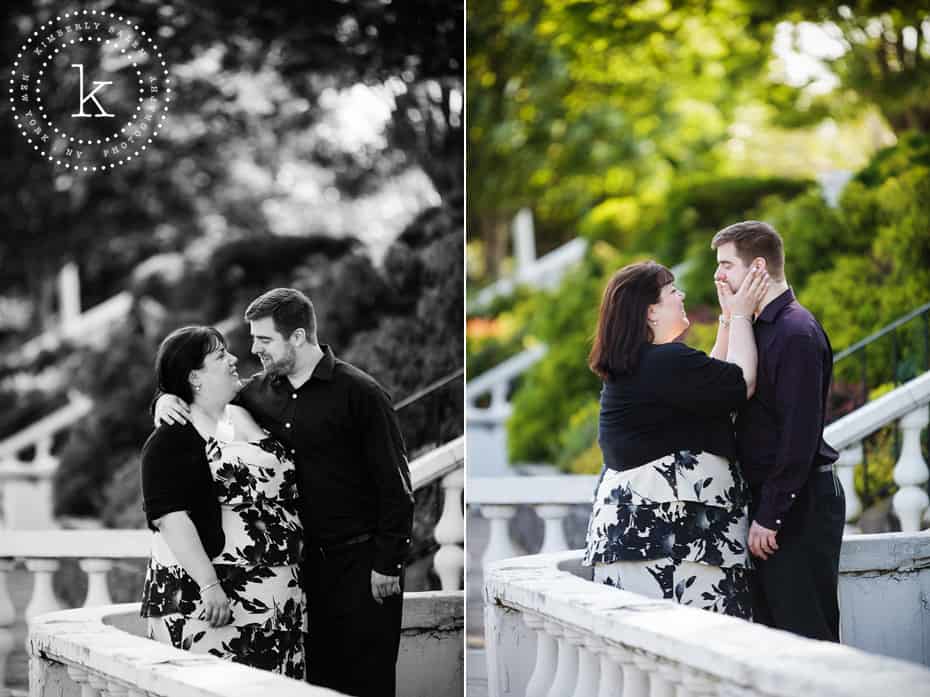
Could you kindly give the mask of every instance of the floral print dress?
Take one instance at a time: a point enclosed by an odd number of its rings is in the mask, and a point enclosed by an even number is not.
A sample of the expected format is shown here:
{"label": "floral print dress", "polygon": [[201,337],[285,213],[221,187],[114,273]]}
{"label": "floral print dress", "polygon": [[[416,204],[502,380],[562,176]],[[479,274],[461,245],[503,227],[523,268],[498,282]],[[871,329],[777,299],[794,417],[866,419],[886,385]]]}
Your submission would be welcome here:
{"label": "floral print dress", "polygon": [[725,459],[710,453],[682,450],[631,469],[620,471],[605,467],[597,488],[588,529],[584,564],[595,566],[593,580],[647,596],[674,600],[680,603],[748,619],[752,618],[750,585],[751,563],[747,543],[749,490],[737,466]]}
{"label": "floral print dress", "polygon": [[221,552],[212,560],[221,584],[231,603],[232,619],[229,625],[213,628],[201,618],[203,609],[198,585],[176,560],[159,532],[154,535],[153,552],[143,588],[142,616],[149,618],[149,637],[185,650],[210,654],[303,680],[306,670],[303,643],[306,621],[305,600],[300,583],[299,565],[302,548],[302,529],[298,515],[297,479],[294,464],[281,444],[271,438],[247,442],[209,438],[205,448],[220,505],[225,544]]}

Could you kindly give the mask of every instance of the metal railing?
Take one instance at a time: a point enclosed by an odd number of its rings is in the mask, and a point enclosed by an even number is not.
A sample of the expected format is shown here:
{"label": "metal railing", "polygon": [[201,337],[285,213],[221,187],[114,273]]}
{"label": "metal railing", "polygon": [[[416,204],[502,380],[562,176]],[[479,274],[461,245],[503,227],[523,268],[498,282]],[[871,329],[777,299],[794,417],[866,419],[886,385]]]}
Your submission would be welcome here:
{"label": "metal railing", "polygon": [[[930,303],[925,303],[834,355],[833,380],[827,416],[828,424],[867,403],[872,388],[891,382],[895,387],[930,369]],[[884,498],[894,492],[894,485],[888,482],[873,492],[869,471],[869,451],[874,448],[863,447],[862,473],[863,479],[863,499],[866,505],[877,499]],[[892,457],[898,459],[901,445],[899,429],[893,429]],[[924,448],[930,452],[930,431],[924,439]],[[856,380],[848,380],[851,374],[855,374]],[[847,393],[844,401],[841,396],[843,391]],[[871,362],[868,355],[871,349],[872,355]],[[874,449],[880,448],[880,444],[875,444]]]}
{"label": "metal railing", "polygon": [[[463,413],[463,389],[460,383],[464,381],[464,368],[459,368],[411,395],[395,403],[394,409],[400,419],[408,447],[413,451],[429,446],[438,447],[463,434],[464,426],[463,420],[456,424],[446,424],[446,418],[451,413]],[[457,400],[456,393],[448,394],[457,389]]]}

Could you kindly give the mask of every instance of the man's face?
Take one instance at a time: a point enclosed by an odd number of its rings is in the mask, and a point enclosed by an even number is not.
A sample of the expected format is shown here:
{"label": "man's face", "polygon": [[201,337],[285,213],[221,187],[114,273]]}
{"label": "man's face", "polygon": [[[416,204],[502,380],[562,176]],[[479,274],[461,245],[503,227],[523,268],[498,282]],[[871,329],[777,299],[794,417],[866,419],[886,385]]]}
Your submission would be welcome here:
{"label": "man's face", "polygon": [[736,253],[735,243],[731,242],[727,242],[717,248],[716,252],[717,256],[717,268],[714,276],[715,280],[725,282],[733,293],[738,291],[749,270],[749,266],[744,263]]}
{"label": "man's face", "polygon": [[278,332],[271,317],[250,321],[252,340],[251,352],[260,359],[266,372],[270,374],[287,375],[291,373],[296,363],[296,350],[293,344]]}

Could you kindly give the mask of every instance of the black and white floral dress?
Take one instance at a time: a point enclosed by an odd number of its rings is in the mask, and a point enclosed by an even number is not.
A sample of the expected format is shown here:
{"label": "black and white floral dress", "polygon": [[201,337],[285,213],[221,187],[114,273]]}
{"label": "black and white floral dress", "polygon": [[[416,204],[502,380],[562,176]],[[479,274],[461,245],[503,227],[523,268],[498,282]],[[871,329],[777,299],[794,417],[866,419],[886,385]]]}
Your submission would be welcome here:
{"label": "black and white floral dress", "polygon": [[751,563],[746,542],[748,534],[748,488],[736,466],[715,454],[678,451],[630,470],[620,471],[605,468],[597,488],[588,530],[584,564],[594,565],[594,580],[644,595],[675,600],[680,603],[750,619],[751,615],[750,573]]}
{"label": "black and white floral dress", "polygon": [[749,489],[737,465],[730,413],[745,401],[746,386],[738,366],[712,358],[681,343],[643,346],[635,373],[603,383],[598,439],[606,462],[595,493],[588,530],[584,564],[594,566],[594,580],[643,595],[677,601],[682,604],[751,619],[751,560],[747,546]]}
{"label": "black and white floral dress", "polygon": [[214,655],[302,680],[306,671],[302,636],[307,626],[304,595],[300,583],[299,565],[302,548],[302,529],[298,515],[297,479],[294,464],[281,444],[271,437],[249,442],[211,438],[206,442],[206,453],[220,505],[222,525],[225,541],[222,551],[212,559],[218,578],[231,602],[232,619],[229,625],[214,628],[202,619],[202,603],[198,585],[178,563],[159,532],[154,535],[153,552],[144,585],[142,615],[149,618],[149,637],[182,649]]}

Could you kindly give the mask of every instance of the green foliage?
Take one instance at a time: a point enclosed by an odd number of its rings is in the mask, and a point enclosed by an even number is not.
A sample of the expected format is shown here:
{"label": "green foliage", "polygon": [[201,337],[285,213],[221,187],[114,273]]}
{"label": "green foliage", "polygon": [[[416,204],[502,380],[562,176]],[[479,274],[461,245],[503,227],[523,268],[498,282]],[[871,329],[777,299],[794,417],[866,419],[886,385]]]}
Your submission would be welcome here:
{"label": "green foliage", "polygon": [[513,414],[508,423],[508,438],[511,462],[555,462],[560,451],[559,435],[574,414],[599,393],[600,381],[586,366],[601,297],[608,278],[619,268],[634,259],[624,256],[604,242],[595,244],[582,264],[565,278],[557,291],[537,294],[531,301],[529,332],[548,345],[548,351],[545,357],[528,371],[513,399]]}
{"label": "green foliage", "polygon": [[716,303],[716,295],[712,280],[716,265],[716,254],[710,247],[710,241],[716,232],[729,224],[752,217],[753,211],[767,196],[794,196],[810,186],[809,181],[780,178],[767,178],[702,176],[685,180],[675,186],[669,195],[665,204],[657,209],[652,225],[644,226],[635,244],[636,250],[651,250],[660,262],[670,267],[688,259],[689,268],[680,281],[687,290],[689,305]]}
{"label": "green foliage", "polygon": [[[927,137],[903,139],[896,152],[881,152],[867,177],[851,183],[842,198],[840,214],[844,216],[848,232],[843,238],[859,242],[869,240],[862,252],[854,256],[843,250],[829,269],[813,274],[800,295],[800,300],[816,314],[828,332],[835,347],[843,348],[869,335],[918,306],[930,302],[930,240],[926,222],[930,217],[930,168],[920,164],[926,156]],[[867,348],[867,361],[870,385],[892,380],[903,381],[927,369],[921,322],[916,320]],[[851,358],[838,366],[837,375],[840,380],[858,381],[860,367],[857,359]],[[893,355],[895,341],[904,365],[895,373]],[[874,176],[876,170],[888,175],[879,182]],[[916,163],[906,164],[911,157]]]}
{"label": "green foliage", "polygon": [[603,463],[603,459],[597,442],[599,411],[599,402],[595,399],[591,399],[572,416],[560,437],[561,443],[561,448],[556,464],[564,471],[571,473],[585,474],[598,473]]}

